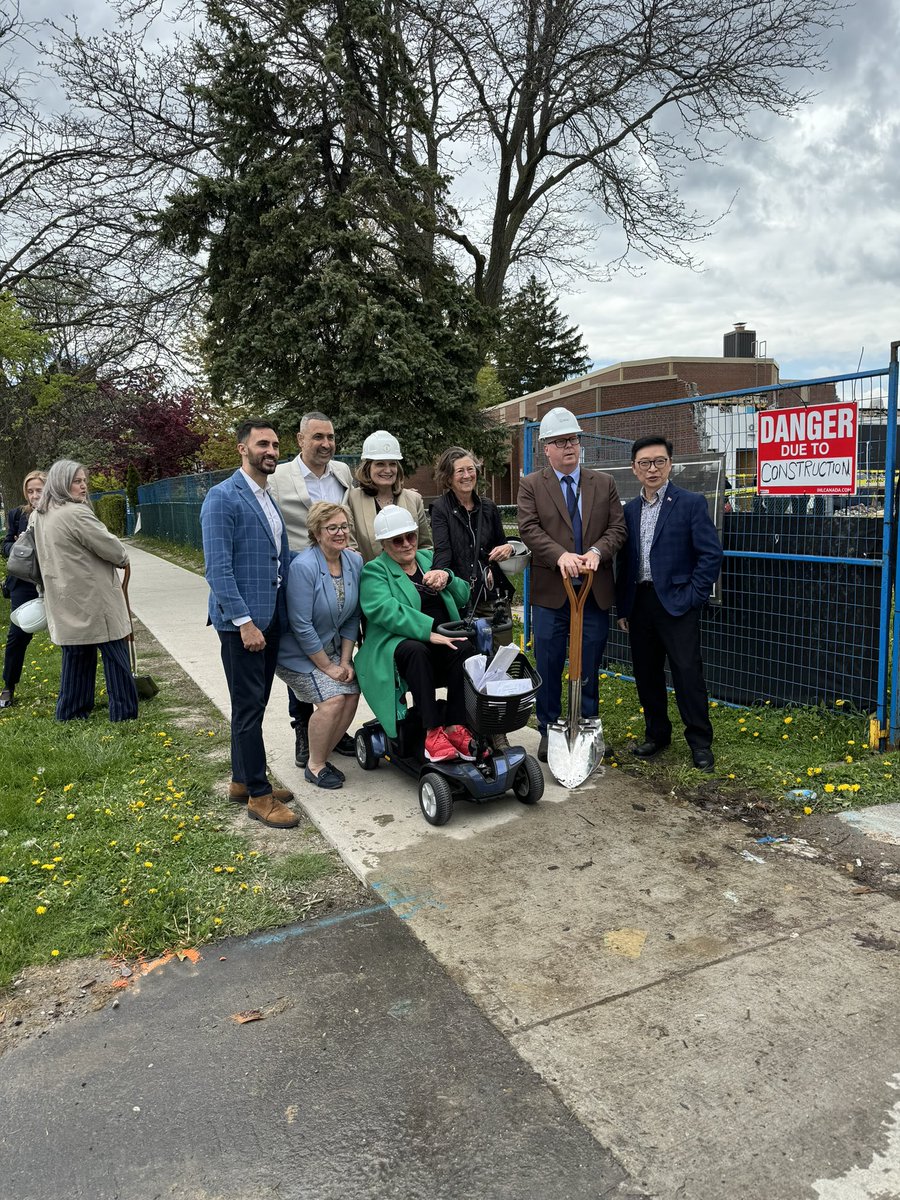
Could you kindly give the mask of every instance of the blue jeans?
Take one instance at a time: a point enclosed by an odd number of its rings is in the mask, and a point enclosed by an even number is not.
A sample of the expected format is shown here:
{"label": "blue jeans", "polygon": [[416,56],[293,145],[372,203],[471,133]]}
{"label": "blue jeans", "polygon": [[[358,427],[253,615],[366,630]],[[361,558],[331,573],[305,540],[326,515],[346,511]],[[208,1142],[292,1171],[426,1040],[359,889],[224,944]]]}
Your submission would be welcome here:
{"label": "blue jeans", "polygon": [[[570,621],[570,606],[568,600],[558,609],[532,606],[532,622],[536,667],[542,681],[537,693],[536,708],[539,731],[544,735],[548,725],[559,719],[561,712],[562,673],[566,664]],[[601,610],[592,594],[586,602],[583,614],[581,715],[587,718],[598,714],[598,682],[609,630],[608,611]]]}

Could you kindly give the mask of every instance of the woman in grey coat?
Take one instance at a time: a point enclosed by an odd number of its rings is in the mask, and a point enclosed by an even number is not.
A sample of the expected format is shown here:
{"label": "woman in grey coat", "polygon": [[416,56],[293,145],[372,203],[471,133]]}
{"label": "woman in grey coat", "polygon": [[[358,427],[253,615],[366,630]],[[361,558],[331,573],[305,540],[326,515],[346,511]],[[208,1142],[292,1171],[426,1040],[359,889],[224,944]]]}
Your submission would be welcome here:
{"label": "woman in grey coat", "polygon": [[52,464],[32,521],[43,582],[50,639],[62,648],[62,669],[56,716],[59,721],[88,718],[94,706],[97,652],[101,653],[112,722],[137,718],[138,700],[127,648],[132,626],[116,568],[127,566],[128,558],[124,546],[95,515],[88,501],[87,473],[82,465],[65,459]]}

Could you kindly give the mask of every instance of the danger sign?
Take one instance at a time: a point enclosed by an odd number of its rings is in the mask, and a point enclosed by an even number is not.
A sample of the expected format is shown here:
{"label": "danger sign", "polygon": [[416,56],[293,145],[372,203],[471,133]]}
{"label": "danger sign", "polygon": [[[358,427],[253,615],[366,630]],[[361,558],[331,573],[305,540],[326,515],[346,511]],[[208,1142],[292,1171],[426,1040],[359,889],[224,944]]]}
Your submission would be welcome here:
{"label": "danger sign", "polygon": [[757,490],[760,495],[819,494],[823,495],[854,494],[856,489],[857,443],[858,415],[855,401],[757,412]]}

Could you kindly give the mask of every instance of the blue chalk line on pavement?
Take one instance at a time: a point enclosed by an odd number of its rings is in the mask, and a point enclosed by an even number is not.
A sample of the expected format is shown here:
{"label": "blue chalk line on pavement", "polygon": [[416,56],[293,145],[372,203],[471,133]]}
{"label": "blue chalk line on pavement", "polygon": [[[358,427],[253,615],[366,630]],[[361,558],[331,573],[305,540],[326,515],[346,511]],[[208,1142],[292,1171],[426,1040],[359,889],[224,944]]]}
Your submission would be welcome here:
{"label": "blue chalk line on pavement", "polygon": [[391,906],[387,904],[380,904],[375,906],[317,920],[291,926],[269,933],[257,935],[247,940],[252,945],[268,945],[283,942],[291,938],[298,937],[313,931],[389,910]]}

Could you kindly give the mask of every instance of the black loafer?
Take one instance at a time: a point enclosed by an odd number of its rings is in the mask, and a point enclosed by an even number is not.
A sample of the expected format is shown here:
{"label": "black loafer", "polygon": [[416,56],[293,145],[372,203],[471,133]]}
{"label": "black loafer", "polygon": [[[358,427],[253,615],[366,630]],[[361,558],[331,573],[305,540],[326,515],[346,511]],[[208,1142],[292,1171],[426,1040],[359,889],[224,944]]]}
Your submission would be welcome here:
{"label": "black loafer", "polygon": [[351,757],[355,757],[356,753],[355,746],[355,739],[349,735],[345,733],[334,747],[335,752],[344,756]]}
{"label": "black loafer", "polygon": [[327,760],[326,765],[338,778],[343,783],[346,779],[345,774],[332,763]]}
{"label": "black loafer", "polygon": [[714,756],[711,750],[697,750],[692,753],[693,763],[695,768],[706,773],[711,773],[714,766]]}
{"label": "black loafer", "polygon": [[660,743],[650,740],[632,746],[631,753],[635,756],[642,759],[649,759],[667,749],[671,742],[664,742]]}
{"label": "black loafer", "polygon": [[304,770],[304,776],[307,781],[318,787],[331,790],[340,789],[343,785],[341,779],[327,762],[316,776],[307,766]]}
{"label": "black loafer", "polygon": [[539,761],[545,763],[547,762],[548,750],[548,739],[547,734],[541,734],[537,756]]}

